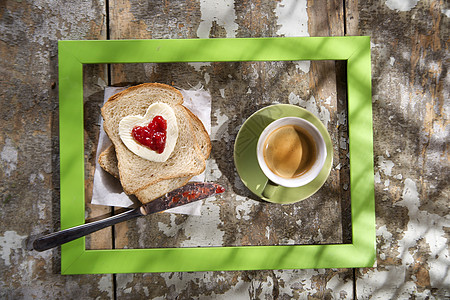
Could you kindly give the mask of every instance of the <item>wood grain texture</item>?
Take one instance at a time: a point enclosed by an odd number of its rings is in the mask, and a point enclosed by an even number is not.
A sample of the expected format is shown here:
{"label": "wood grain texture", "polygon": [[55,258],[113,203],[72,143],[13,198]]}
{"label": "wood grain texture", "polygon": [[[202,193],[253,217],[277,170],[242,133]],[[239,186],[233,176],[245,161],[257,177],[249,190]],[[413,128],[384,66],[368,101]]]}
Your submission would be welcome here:
{"label": "wood grain texture", "polygon": [[[97,161],[96,156],[97,145],[100,127],[100,107],[102,106],[104,98],[103,88],[107,79],[107,65],[85,65],[83,70],[84,86],[84,130],[85,158],[85,191],[86,217],[88,221],[99,218],[111,216],[113,208],[105,206],[91,204],[94,172]],[[112,228],[106,228],[86,236],[86,249],[110,249],[113,247]]]}
{"label": "wood grain texture", "polygon": [[[450,297],[448,268],[449,214],[449,74],[449,1],[435,0],[410,1],[382,0],[356,1],[279,0],[155,1],[119,0],[65,3],[61,1],[8,1],[0,1],[0,246],[0,298],[13,299],[70,299],[205,298],[238,299],[446,299]],[[58,99],[57,39],[106,39],[108,30],[111,39],[144,38],[187,38],[366,35],[371,37],[377,238],[377,267],[354,270],[287,270],[60,276],[59,250],[38,253],[30,251],[30,241],[38,234],[57,230],[59,226]],[[200,218],[177,215],[160,214],[115,226],[115,248],[161,247],[203,245],[314,244],[344,242],[351,240],[351,227],[349,223],[347,138],[345,65],[331,62],[247,62],[243,63],[149,64],[111,65],[110,78],[106,66],[94,65],[84,68],[86,199],[90,198],[98,130],[99,107],[106,83],[123,84],[157,81],[188,89],[200,84],[210,91],[212,98],[213,149],[206,174],[208,180],[217,181],[227,187],[228,193],[206,204]],[[241,183],[232,165],[233,141],[241,124],[252,112],[273,102],[290,103],[306,107],[319,115],[328,128],[335,144],[335,155],[331,177],[321,191],[313,197],[292,207],[272,210],[252,196]],[[91,236],[87,241],[88,247],[95,249],[111,248],[110,229]],[[109,209],[87,205],[87,219],[109,214]]]}
{"label": "wood grain texture", "polygon": [[[63,1],[0,1],[0,125],[2,129],[0,133],[0,183],[0,299],[23,299],[90,298],[107,299],[113,296],[112,275],[88,275],[69,277],[60,275],[60,251],[56,249],[40,253],[31,250],[31,242],[35,236],[59,230],[59,180],[58,93],[57,43],[58,39],[105,39],[106,33],[104,2],[80,2],[69,5]],[[102,89],[92,84],[105,75],[96,68],[85,71],[88,98]],[[109,237],[108,242],[110,248],[111,242]]]}
{"label": "wood grain texture", "polygon": [[358,270],[356,287],[358,298],[427,298],[444,299],[450,296],[448,267],[449,263],[449,183],[449,120],[448,116],[449,98],[449,87],[448,75],[449,17],[444,14],[450,8],[445,1],[412,1],[412,7],[398,7],[399,1],[359,1],[359,34],[371,36],[372,54],[375,175],[378,255],[377,268]]}

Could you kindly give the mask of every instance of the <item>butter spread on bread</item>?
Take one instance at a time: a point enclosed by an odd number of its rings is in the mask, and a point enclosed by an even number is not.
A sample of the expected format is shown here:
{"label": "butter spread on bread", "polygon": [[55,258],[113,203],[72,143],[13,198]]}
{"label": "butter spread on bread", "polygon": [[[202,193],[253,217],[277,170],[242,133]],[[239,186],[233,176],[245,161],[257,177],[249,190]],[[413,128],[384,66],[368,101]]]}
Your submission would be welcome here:
{"label": "butter spread on bread", "polygon": [[[175,114],[171,107],[164,103],[157,102],[150,105],[147,110],[144,116],[136,115],[130,115],[123,118],[122,119],[119,124],[119,134],[120,138],[127,148],[135,154],[145,159],[156,162],[165,162],[174,150],[178,136],[178,128]],[[161,116],[167,123],[167,124],[165,145],[161,154],[140,143],[133,138],[132,132],[135,127],[139,126],[144,127],[148,125],[156,116]]]}

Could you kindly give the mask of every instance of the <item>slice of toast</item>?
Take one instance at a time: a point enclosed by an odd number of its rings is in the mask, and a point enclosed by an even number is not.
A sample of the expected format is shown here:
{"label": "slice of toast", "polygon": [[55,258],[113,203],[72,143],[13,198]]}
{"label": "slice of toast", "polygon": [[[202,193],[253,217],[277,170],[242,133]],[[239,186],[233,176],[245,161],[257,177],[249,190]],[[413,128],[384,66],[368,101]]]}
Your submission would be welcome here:
{"label": "slice of toast", "polygon": [[[161,196],[170,191],[178,188],[186,184],[191,179],[191,175],[186,177],[184,177],[162,180],[157,183],[151,185],[135,193],[135,195],[141,203],[147,203]],[[202,122],[197,117],[195,114],[188,110],[191,117],[197,141],[200,146],[201,151],[205,159],[209,157],[211,149],[211,144],[209,136],[206,131]],[[107,172],[118,179],[119,179],[119,172],[116,154],[113,146],[111,145],[99,155],[98,161],[101,167]]]}
{"label": "slice of toast", "polygon": [[[174,88],[164,84],[148,83],[129,88],[111,97],[102,108],[102,113],[105,131],[113,143],[116,152],[119,177],[124,191],[128,194],[134,194],[162,180],[193,176],[201,173],[205,168],[206,160],[197,142],[190,112],[182,105],[183,99],[181,93]],[[144,115],[147,107],[156,102],[162,102],[168,104],[173,110],[176,116],[179,133],[175,148],[167,161],[163,162],[154,162],[141,158],[130,151],[120,139],[118,131],[119,123],[122,118],[129,115]]]}
{"label": "slice of toast", "polygon": [[[140,202],[146,203],[163,195],[168,192],[184,185],[190,180],[191,176],[162,180],[159,182],[151,185],[137,192],[136,195]],[[205,159],[208,159],[211,149],[211,142],[202,122],[198,118],[197,116],[187,109],[191,119],[195,133],[194,135],[200,147],[200,149]],[[119,172],[116,154],[113,146],[110,146],[99,155],[99,164],[103,169],[115,177],[119,179]]]}

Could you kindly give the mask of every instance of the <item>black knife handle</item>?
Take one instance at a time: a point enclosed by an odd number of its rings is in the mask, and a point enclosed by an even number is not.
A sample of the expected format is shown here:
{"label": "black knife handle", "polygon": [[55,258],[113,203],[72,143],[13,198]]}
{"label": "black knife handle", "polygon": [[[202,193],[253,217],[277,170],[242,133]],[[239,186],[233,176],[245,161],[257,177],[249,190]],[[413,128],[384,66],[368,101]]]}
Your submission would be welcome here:
{"label": "black knife handle", "polygon": [[97,231],[106,227],[143,215],[139,207],[114,216],[94,222],[88,223],[64,230],[46,235],[37,239],[33,242],[33,246],[34,250],[40,251],[44,251],[58,246],[76,239]]}

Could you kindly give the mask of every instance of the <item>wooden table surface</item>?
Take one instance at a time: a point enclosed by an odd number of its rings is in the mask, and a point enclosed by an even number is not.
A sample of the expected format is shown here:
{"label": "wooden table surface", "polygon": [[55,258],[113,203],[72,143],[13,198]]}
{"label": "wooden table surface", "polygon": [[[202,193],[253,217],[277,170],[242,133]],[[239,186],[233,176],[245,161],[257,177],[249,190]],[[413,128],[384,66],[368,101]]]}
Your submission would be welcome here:
{"label": "wooden table surface", "polygon": [[[450,295],[449,253],[448,244],[450,231],[449,200],[449,30],[450,5],[445,1],[392,0],[368,1],[283,0],[279,1],[239,0],[161,1],[116,0],[102,1],[20,1],[6,0],[0,2],[0,125],[0,299],[7,299],[211,299],[448,299]],[[371,37],[372,61],[375,185],[377,236],[377,264],[372,268],[349,269],[290,270],[88,275],[60,276],[60,249],[40,253],[30,250],[32,239],[40,234],[59,230],[59,166],[57,40],[226,38],[300,36],[339,36],[366,35]],[[206,179],[226,185],[227,193],[202,206],[202,217],[168,214],[131,221],[101,231],[87,238],[87,248],[95,249],[202,246],[311,244],[347,243],[351,240],[345,66],[337,62],[265,62],[87,65],[84,69],[86,192],[86,219],[112,214],[112,208],[90,204],[99,126],[99,111],[106,86],[160,81],[186,90],[202,85],[212,96],[212,151],[206,168]],[[306,200],[289,206],[274,206],[258,200],[242,184],[233,165],[233,144],[240,125],[256,110],[273,103],[289,103],[306,108],[318,116],[327,127],[334,143],[334,161],[330,177],[320,191]]]}

